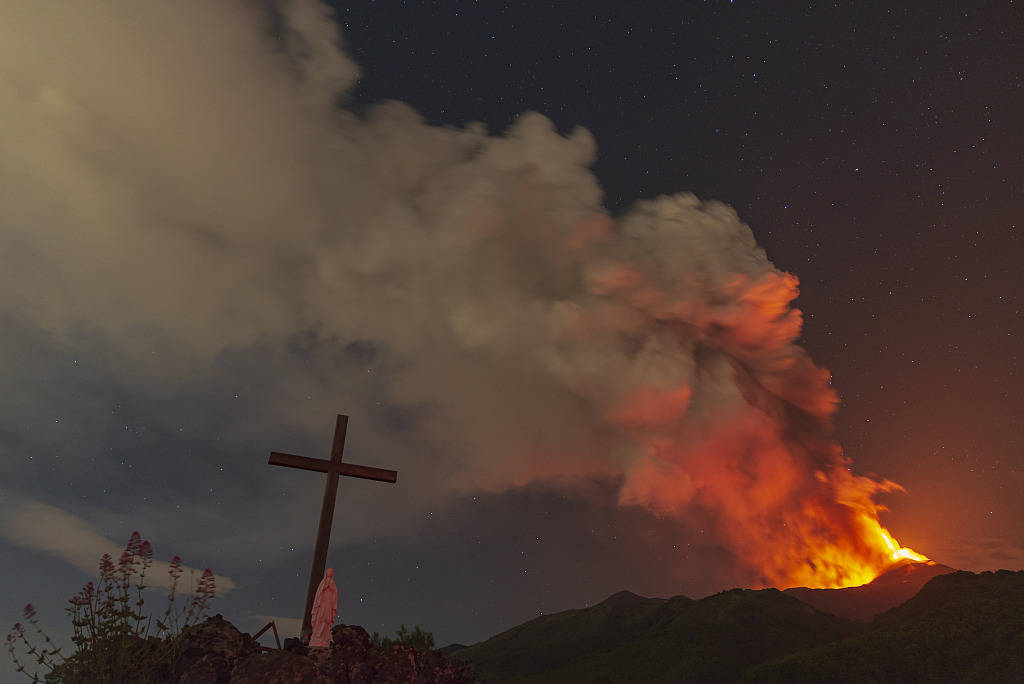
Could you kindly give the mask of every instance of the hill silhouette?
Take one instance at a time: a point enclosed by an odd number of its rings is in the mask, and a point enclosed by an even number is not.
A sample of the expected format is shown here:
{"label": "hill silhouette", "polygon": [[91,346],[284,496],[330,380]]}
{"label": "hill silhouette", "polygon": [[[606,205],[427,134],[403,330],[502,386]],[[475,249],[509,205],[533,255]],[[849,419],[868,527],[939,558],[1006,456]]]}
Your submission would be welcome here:
{"label": "hill silhouette", "polygon": [[750,673],[750,682],[856,682],[879,681],[952,682],[1024,682],[1024,571],[1002,571],[977,574],[960,571],[935,577],[907,602],[878,616],[863,633],[838,642],[763,664]]}
{"label": "hill silhouette", "polygon": [[932,562],[922,562],[904,561],[885,572],[868,584],[842,589],[812,589],[803,587],[786,589],[785,592],[823,611],[854,620],[869,621],[876,615],[913,597],[932,577],[956,571],[952,567]]}
{"label": "hill silhouette", "polygon": [[[865,624],[826,613],[778,590],[729,590],[697,601],[681,596],[670,599],[645,598],[623,591],[595,606],[536,618],[480,643],[453,652],[451,657],[470,662],[485,681],[500,682],[774,682],[896,682],[1024,681],[1024,572],[1001,571],[993,573],[956,572],[932,577],[914,597]],[[899,581],[899,573],[885,581]]]}
{"label": "hill silhouette", "polygon": [[757,591],[734,589],[696,601],[683,596],[667,599],[644,598],[623,591],[592,607],[540,617],[451,655],[472,663],[480,676],[489,681],[514,682],[642,682],[732,681],[748,667],[779,655],[792,653],[812,645],[822,645],[857,631],[856,623],[821,612],[775,589]]}

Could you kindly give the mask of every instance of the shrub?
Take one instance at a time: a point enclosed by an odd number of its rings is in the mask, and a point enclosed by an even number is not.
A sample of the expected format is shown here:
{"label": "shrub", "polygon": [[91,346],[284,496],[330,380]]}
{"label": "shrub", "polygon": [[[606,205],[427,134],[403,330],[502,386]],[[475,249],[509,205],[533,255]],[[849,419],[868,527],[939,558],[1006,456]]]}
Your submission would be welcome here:
{"label": "shrub", "polygon": [[[177,655],[176,640],[182,629],[205,617],[209,602],[215,597],[215,578],[210,568],[204,570],[186,609],[175,605],[177,583],[183,573],[180,557],[175,556],[170,563],[169,574],[171,578],[168,606],[162,619],[155,620],[156,634],[150,635],[153,619],[142,612],[145,575],[152,562],[152,547],[135,531],[131,536],[116,566],[109,554],[104,554],[99,565],[99,583],[88,582],[69,602],[70,606],[65,610],[72,618],[74,653],[66,659],[39,626],[32,603],[25,607],[24,618],[45,641],[46,648],[38,648],[29,641],[22,623],[16,623],[6,639],[8,650],[17,669],[36,682],[116,682],[134,679],[159,663],[173,668]],[[28,654],[41,666],[49,670],[42,679],[36,673],[29,673],[14,651],[18,641],[23,642]]]}
{"label": "shrub", "polygon": [[393,644],[399,644],[413,649],[417,651],[425,652],[434,649],[435,643],[432,633],[422,630],[419,626],[415,626],[413,631],[409,631],[403,623],[398,630],[394,639],[386,636],[382,638],[377,632],[372,633],[372,641],[377,647],[385,650]]}

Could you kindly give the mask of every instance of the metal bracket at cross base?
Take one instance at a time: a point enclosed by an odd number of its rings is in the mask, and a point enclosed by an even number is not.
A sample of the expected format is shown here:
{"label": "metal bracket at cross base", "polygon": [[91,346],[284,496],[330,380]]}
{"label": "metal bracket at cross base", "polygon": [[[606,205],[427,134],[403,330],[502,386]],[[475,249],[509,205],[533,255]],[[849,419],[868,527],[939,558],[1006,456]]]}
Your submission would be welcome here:
{"label": "metal bracket at cross base", "polygon": [[[281,645],[275,622],[271,621],[257,632],[254,636],[254,640],[258,638],[269,629],[272,629],[276,644],[277,644],[277,650],[281,650]],[[258,644],[260,649],[267,652],[275,650],[274,648]]]}

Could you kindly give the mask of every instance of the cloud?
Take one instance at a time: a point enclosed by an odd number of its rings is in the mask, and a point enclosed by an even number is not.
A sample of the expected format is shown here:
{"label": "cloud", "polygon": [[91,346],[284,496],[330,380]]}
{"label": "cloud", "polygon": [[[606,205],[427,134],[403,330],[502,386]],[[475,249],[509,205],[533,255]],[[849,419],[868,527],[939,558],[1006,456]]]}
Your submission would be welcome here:
{"label": "cloud", "polygon": [[307,406],[345,406],[357,418],[371,409],[369,396],[325,354],[315,366],[296,358],[294,339],[313,334],[314,350],[359,356],[376,381],[373,399],[416,416],[393,441],[406,501],[390,517],[396,527],[416,508],[458,493],[501,490],[541,479],[571,484],[593,477],[621,479],[620,503],[680,517],[695,508],[712,510],[732,550],[774,582],[840,582],[851,558],[878,565],[886,551],[875,531],[870,496],[878,484],[849,477],[830,428],[836,397],[824,372],[796,343],[801,327],[796,278],[775,268],[732,208],[682,193],[638,202],[621,216],[608,215],[595,174],[596,140],[581,127],[562,135],[546,117],[528,111],[499,136],[477,124],[458,129],[431,126],[406,104],[388,101],[360,117],[334,105],[359,76],[323,4],[287,2],[275,16],[248,2],[109,2],[97,7],[8,0],[0,10],[0,185],[0,309],[19,312],[59,336],[80,325],[101,330],[116,354],[115,374],[167,388],[207,372],[223,357],[259,345],[286,369],[285,389],[267,415],[278,421],[323,430]]}
{"label": "cloud", "polygon": [[1024,569],[1024,544],[997,537],[962,537],[935,550],[936,560],[956,568],[978,572],[1002,569],[1017,570]]}
{"label": "cloud", "polygon": [[[100,557],[108,553],[116,564],[125,547],[101,535],[85,520],[60,508],[0,490],[0,536],[15,544],[55,556],[91,575],[97,575]],[[169,561],[154,559],[146,578],[147,587],[170,588]],[[237,588],[236,583],[228,577],[215,575],[217,594],[223,594]],[[197,582],[203,571],[183,564],[184,578],[193,576]],[[187,579],[186,584],[177,586],[178,591],[188,591]]]}

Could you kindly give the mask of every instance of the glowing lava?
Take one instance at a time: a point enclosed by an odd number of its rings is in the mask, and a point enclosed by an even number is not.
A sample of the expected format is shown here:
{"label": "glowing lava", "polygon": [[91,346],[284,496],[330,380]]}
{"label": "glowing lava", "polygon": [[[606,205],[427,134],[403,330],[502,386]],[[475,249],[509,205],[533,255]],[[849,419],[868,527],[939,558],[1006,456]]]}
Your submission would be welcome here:
{"label": "glowing lava", "polygon": [[[879,521],[879,513],[887,509],[874,501],[877,492],[904,491],[902,487],[894,482],[853,475],[845,467],[837,467],[828,475],[820,471],[814,475],[823,488],[816,495],[805,500],[799,510],[804,520],[795,519],[788,525],[796,528],[797,537],[793,542],[797,548],[807,549],[805,555],[799,553],[779,562],[779,573],[770,579],[781,588],[799,586],[814,588],[843,588],[867,584],[900,561],[931,562],[928,557],[900,544]],[[831,502],[827,493],[835,495]]]}
{"label": "glowing lava", "polygon": [[900,547],[898,543],[892,537],[886,529],[880,527],[880,534],[887,547],[891,552],[891,557],[893,561],[897,562],[901,560],[909,560],[917,562],[929,562],[929,558],[906,547]]}
{"label": "glowing lava", "polygon": [[[671,438],[649,444],[650,457],[635,462],[620,493],[620,503],[643,505],[661,515],[683,515],[690,506],[715,512],[716,534],[755,574],[749,581],[752,586],[773,587],[843,588],[867,584],[900,562],[928,562],[927,556],[900,544],[881,523],[879,515],[887,509],[875,499],[881,493],[906,491],[890,480],[853,474],[850,461],[822,445],[823,461],[832,458],[834,462],[808,467],[807,451],[785,439],[766,416],[751,410],[744,419],[734,418],[720,430],[712,431],[699,446]],[[647,426],[629,413],[630,428]],[[617,418],[625,423],[626,413],[620,412]]]}

